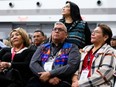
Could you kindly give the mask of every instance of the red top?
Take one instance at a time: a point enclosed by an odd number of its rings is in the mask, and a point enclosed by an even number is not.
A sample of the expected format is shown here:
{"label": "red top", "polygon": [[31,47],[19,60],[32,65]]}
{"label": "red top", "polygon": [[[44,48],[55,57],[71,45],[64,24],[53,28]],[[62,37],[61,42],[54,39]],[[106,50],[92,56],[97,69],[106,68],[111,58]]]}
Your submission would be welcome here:
{"label": "red top", "polygon": [[84,61],[82,66],[82,70],[88,69],[89,71],[88,77],[92,76],[91,75],[90,72],[91,74],[91,69],[92,63],[94,56],[93,52],[92,54],[92,49],[89,53],[88,51],[88,54],[85,56]]}

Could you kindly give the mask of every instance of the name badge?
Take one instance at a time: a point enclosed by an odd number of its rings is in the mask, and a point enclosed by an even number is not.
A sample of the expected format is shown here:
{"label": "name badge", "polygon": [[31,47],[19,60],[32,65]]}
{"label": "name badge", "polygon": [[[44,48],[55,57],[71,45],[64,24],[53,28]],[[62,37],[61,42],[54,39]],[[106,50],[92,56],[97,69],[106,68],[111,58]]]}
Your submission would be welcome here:
{"label": "name badge", "polygon": [[44,65],[45,72],[46,71],[51,71],[52,70],[52,66],[53,62],[46,62]]}
{"label": "name badge", "polygon": [[52,70],[52,66],[54,61],[53,57],[50,57],[47,62],[45,62],[44,66],[44,70],[47,71],[51,71]]}
{"label": "name badge", "polygon": [[87,69],[84,70],[83,69],[80,77],[80,80],[86,79],[89,73],[89,70]]}

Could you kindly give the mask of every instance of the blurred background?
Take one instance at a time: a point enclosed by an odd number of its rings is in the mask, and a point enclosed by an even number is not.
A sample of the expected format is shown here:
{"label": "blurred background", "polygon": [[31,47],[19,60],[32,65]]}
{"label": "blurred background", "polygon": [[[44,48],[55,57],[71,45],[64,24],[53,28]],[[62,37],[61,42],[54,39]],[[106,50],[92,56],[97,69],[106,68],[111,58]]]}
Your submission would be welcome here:
{"label": "blurred background", "polygon": [[[29,34],[33,34],[33,32],[37,29],[39,29],[45,32],[45,33],[49,38],[53,25],[53,23],[57,21],[62,18],[61,12],[62,8],[67,0],[5,0],[0,0],[0,40],[8,38],[8,35],[11,30],[15,28],[20,27],[24,28]],[[115,6],[116,0],[68,0],[69,1],[75,2],[80,8],[81,13],[83,20],[87,21],[91,30],[95,28],[98,23],[104,23],[110,26],[113,32],[113,35],[116,35],[116,4]]]}

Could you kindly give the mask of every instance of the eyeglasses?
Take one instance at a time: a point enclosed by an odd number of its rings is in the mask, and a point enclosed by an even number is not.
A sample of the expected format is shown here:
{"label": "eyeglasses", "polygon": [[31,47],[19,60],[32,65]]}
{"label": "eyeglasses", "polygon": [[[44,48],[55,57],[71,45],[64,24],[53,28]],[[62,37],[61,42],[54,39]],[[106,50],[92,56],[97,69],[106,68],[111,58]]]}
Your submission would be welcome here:
{"label": "eyeglasses", "polygon": [[100,34],[101,32],[96,30],[91,32],[95,34]]}
{"label": "eyeglasses", "polygon": [[66,32],[64,29],[60,28],[53,28],[52,31],[59,31],[60,32],[65,31]]}

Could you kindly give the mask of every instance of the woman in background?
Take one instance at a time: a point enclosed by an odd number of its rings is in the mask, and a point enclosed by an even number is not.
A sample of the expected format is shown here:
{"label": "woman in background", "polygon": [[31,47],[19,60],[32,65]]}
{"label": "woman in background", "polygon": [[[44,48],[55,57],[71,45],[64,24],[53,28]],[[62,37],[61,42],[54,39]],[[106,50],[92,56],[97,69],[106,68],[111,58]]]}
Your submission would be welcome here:
{"label": "woman in background", "polygon": [[86,22],[82,20],[79,7],[74,3],[70,1],[67,1],[65,6],[63,7],[62,12],[63,18],[58,21],[60,21],[64,23],[67,28],[68,33],[68,37],[67,41],[73,43],[74,43],[80,48],[82,48],[87,45],[91,44],[90,39],[91,33],[89,28],[87,22]]}
{"label": "woman in background", "polygon": [[30,44],[28,35],[24,29],[20,28],[15,28],[17,29],[13,29],[10,33],[10,42],[12,46],[12,48],[5,48],[0,51],[0,71],[2,72],[6,70],[4,69],[12,68],[18,71],[20,75],[20,76],[22,79],[22,83],[18,83],[18,81],[10,82],[2,78],[3,77],[1,73],[0,76],[0,87],[24,87],[29,79],[30,77],[31,79],[32,73],[29,68],[29,66],[30,60],[33,54],[33,50],[32,52],[29,48],[28,50],[28,47]]}

